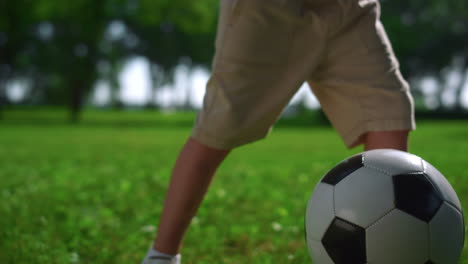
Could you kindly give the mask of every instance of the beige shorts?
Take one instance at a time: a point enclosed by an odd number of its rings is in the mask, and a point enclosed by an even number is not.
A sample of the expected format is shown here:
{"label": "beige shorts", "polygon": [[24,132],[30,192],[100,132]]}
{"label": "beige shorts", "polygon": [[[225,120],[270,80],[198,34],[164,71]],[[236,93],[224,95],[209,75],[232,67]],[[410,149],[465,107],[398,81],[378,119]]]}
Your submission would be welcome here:
{"label": "beige shorts", "polygon": [[221,5],[212,75],[207,85],[203,108],[199,113],[192,134],[193,138],[213,148],[230,149],[265,137],[293,95],[305,81],[309,82],[325,113],[348,147],[360,144],[360,136],[369,131],[410,130],[415,128],[413,101],[408,85],[400,73],[398,63],[380,20],[380,4],[374,0],[221,0]]}

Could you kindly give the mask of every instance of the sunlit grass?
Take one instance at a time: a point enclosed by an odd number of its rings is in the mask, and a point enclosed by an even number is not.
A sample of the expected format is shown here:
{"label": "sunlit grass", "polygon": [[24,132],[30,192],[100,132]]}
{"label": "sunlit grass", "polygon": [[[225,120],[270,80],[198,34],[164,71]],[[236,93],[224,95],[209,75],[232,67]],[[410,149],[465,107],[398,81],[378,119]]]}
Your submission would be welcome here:
{"label": "sunlit grass", "polygon": [[[82,125],[70,125],[61,121],[62,114],[51,118],[56,121],[43,125],[40,120],[50,120],[51,116],[31,120],[20,114],[6,115],[6,120],[0,123],[0,263],[139,263],[153,237],[164,194],[174,160],[185,139],[189,135],[193,114],[162,115],[150,112],[141,114],[130,112],[124,114],[87,112]],[[274,130],[268,139],[235,150],[222,166],[202,207],[193,222],[184,246],[184,263],[310,263],[303,236],[303,217],[306,203],[317,181],[327,170],[346,157],[361,150],[347,151],[332,128],[322,127],[289,128],[283,127]],[[468,165],[466,157],[468,146],[468,125],[461,121],[422,122],[411,137],[411,151],[423,157],[441,170],[454,186],[466,210],[468,201]],[[467,264],[468,248],[465,246],[461,263]]]}

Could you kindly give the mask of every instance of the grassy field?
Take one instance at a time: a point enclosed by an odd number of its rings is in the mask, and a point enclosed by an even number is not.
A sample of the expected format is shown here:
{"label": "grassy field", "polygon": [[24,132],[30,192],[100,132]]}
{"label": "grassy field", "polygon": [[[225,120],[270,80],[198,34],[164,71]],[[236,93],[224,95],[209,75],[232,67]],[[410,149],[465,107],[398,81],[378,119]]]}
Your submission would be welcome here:
{"label": "grassy field", "polygon": [[[85,112],[83,124],[74,126],[61,121],[61,113],[49,112],[24,113],[20,112],[5,112],[5,121],[0,121],[0,263],[139,263],[152,240],[173,161],[190,130],[193,114],[121,113],[123,114],[94,112]],[[303,218],[306,203],[317,181],[327,170],[346,157],[362,149],[346,150],[335,132],[330,128],[321,126],[309,127],[283,127],[276,128],[268,139],[235,150],[222,166],[202,207],[193,222],[185,242],[184,263],[311,263],[304,243]],[[468,210],[468,124],[464,121],[423,121],[411,137],[411,152],[421,156],[440,169],[453,185],[464,205],[464,211]],[[468,264],[468,247],[465,246],[461,263]]]}

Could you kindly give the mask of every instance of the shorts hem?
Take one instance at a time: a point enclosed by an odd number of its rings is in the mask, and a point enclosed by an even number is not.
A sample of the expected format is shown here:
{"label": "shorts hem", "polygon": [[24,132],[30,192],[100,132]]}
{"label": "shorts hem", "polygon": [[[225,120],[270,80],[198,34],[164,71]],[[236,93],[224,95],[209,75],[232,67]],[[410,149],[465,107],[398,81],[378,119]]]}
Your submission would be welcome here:
{"label": "shorts hem", "polygon": [[364,121],[357,126],[353,129],[344,133],[340,133],[343,140],[345,144],[348,148],[353,148],[364,143],[360,140],[361,136],[368,132],[375,131],[381,131],[404,130],[409,130],[411,131],[416,129],[416,125],[414,120],[397,119],[393,120],[372,120]]}
{"label": "shorts hem", "polygon": [[217,137],[215,137],[199,127],[196,127],[192,129],[191,137],[196,140],[205,145],[212,148],[224,150],[228,150],[260,140],[266,138],[269,133],[262,135],[257,135],[249,137],[243,138],[236,138],[235,140],[231,139],[224,139]]}

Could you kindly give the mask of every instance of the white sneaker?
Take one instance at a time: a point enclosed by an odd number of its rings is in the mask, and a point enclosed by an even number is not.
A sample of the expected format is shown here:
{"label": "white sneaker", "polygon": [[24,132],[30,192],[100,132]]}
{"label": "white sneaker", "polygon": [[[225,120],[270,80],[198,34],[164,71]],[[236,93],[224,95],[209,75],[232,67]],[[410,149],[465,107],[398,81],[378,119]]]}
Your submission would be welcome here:
{"label": "white sneaker", "polygon": [[146,256],[142,263],[143,264],[181,264],[181,256],[182,255],[178,254],[177,255],[173,257],[165,256],[156,256],[158,255],[152,256]]}

